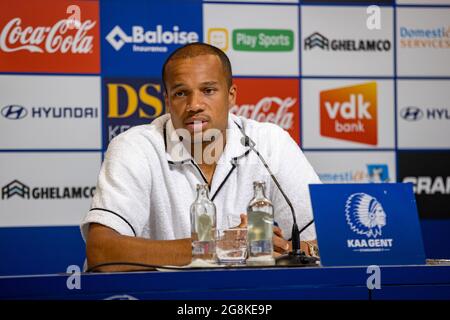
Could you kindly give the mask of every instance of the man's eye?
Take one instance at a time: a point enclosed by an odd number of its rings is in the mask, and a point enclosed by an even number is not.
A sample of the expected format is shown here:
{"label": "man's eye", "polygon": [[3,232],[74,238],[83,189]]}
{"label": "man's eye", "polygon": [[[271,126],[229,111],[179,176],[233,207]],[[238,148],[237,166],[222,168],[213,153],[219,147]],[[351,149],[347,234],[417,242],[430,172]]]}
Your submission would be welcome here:
{"label": "man's eye", "polygon": [[176,97],[181,97],[185,96],[185,92],[183,91],[179,91],[174,94]]}
{"label": "man's eye", "polygon": [[209,95],[213,94],[216,90],[215,88],[206,88],[204,91],[205,94]]}

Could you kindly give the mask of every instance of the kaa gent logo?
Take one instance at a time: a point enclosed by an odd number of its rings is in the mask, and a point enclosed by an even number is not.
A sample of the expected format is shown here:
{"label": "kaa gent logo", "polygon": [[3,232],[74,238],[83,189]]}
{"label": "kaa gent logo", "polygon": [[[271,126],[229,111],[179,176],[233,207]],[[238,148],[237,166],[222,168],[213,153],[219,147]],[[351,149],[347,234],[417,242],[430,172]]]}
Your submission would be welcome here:
{"label": "kaa gent logo", "polygon": [[371,252],[390,251],[390,249],[393,245],[393,239],[375,239],[383,234],[381,229],[386,225],[386,214],[380,202],[375,198],[365,193],[354,193],[347,199],[345,207],[345,215],[347,223],[352,231],[359,235],[365,235],[368,239],[363,238],[355,239],[347,239],[347,247],[354,251],[365,252]]}
{"label": "kaa gent logo", "polygon": [[364,193],[352,194],[346,201],[345,212],[347,222],[351,229],[351,230],[360,235],[365,235],[369,238],[371,237],[375,238],[382,235],[381,228],[386,225],[386,214],[382,206],[376,198]]}

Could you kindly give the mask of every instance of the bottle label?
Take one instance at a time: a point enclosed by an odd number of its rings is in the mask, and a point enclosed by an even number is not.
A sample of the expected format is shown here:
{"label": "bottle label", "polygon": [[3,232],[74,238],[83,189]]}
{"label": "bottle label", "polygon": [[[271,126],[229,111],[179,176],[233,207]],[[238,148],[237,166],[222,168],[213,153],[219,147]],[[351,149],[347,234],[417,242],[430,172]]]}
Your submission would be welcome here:
{"label": "bottle label", "polygon": [[250,250],[251,254],[258,254],[264,251],[263,250],[263,249],[259,242],[260,241],[254,241],[251,243]]}
{"label": "bottle label", "polygon": [[250,246],[250,255],[258,255],[263,253],[264,254],[271,254],[272,250],[272,241],[264,240],[260,240],[258,241],[251,241]]}
{"label": "bottle label", "polygon": [[193,243],[192,254],[195,255],[201,255],[205,254],[205,247],[200,244]]}

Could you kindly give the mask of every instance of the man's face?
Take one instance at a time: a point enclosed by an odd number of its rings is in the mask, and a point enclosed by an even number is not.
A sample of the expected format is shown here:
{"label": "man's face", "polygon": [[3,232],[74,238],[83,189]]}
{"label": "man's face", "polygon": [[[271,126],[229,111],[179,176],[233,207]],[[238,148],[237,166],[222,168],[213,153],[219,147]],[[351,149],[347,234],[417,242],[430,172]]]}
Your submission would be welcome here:
{"label": "man's face", "polygon": [[214,55],[202,55],[191,58],[173,60],[166,65],[166,86],[165,101],[171,115],[171,118],[175,129],[187,129],[193,138],[194,133],[204,132],[209,129],[217,129],[225,133],[227,126],[229,108],[235,104],[236,92],[236,86],[228,87],[224,71],[219,57]]}

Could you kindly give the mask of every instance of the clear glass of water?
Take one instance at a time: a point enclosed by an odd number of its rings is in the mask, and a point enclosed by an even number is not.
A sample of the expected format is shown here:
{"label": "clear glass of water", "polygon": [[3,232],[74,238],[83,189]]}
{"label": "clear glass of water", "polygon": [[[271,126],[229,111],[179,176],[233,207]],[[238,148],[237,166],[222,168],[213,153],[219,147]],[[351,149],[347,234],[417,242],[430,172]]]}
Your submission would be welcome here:
{"label": "clear glass of water", "polygon": [[240,223],[240,216],[229,214],[224,217],[224,221],[222,229],[218,229],[218,233],[216,239],[216,254],[219,265],[241,265],[246,263],[247,255],[247,228],[242,228],[238,227]]}

